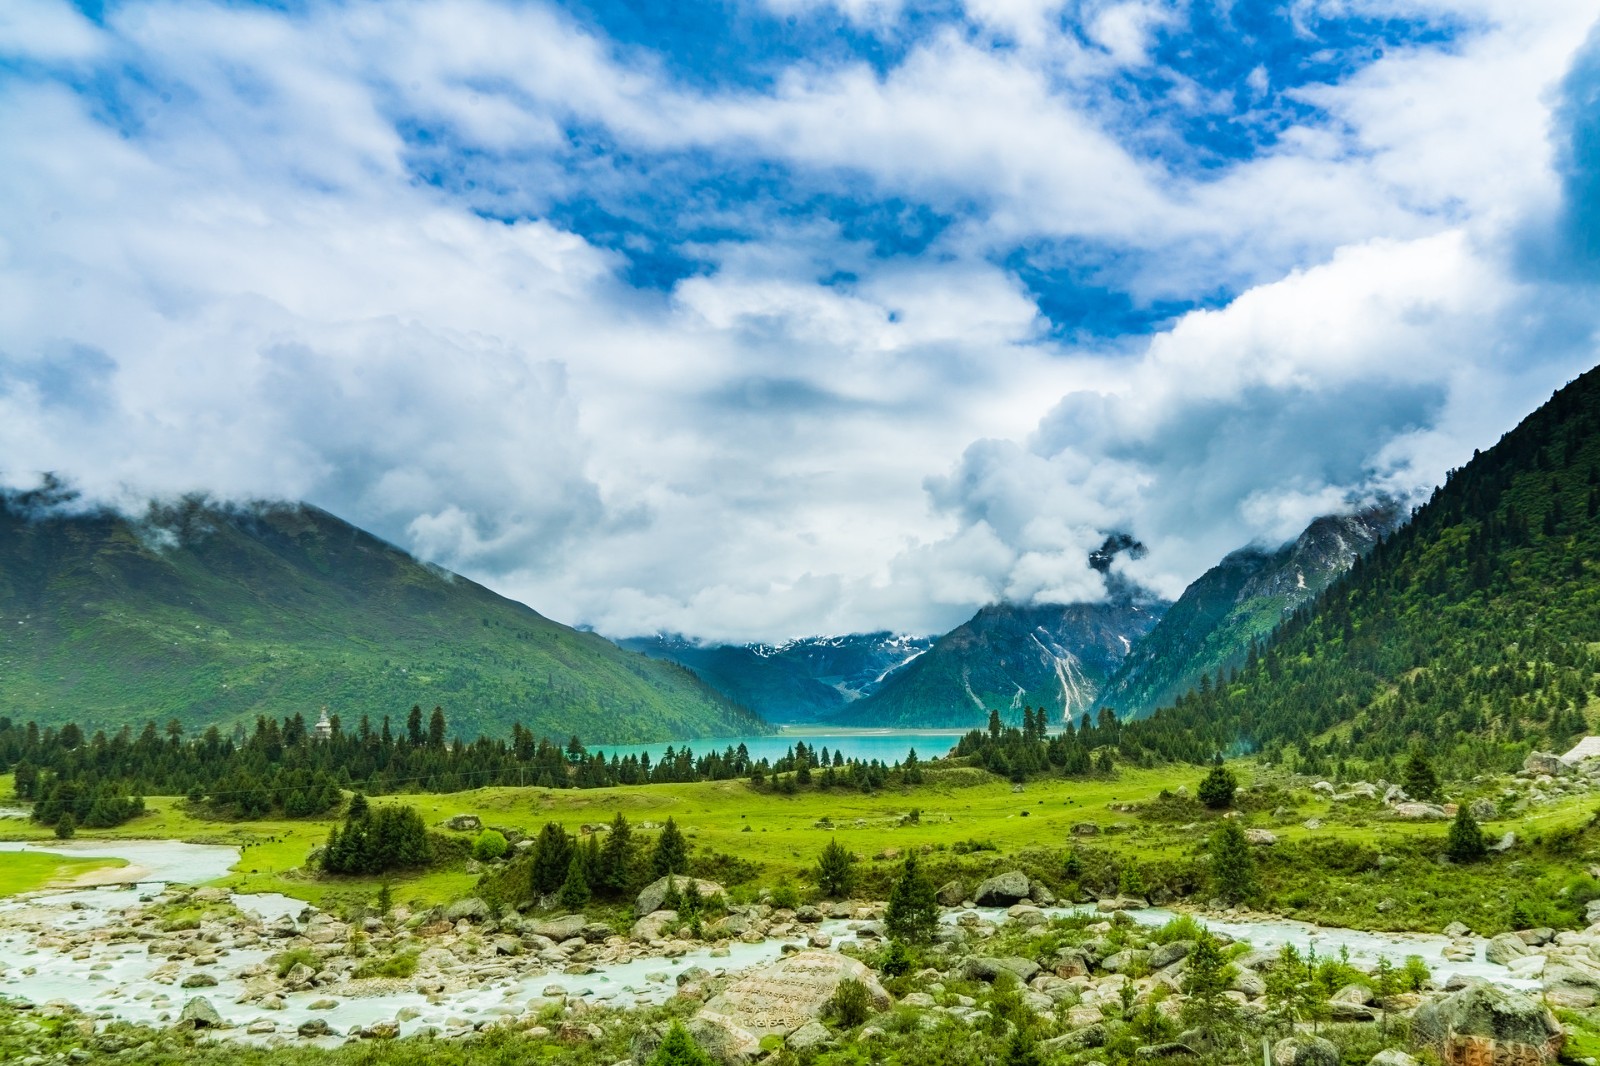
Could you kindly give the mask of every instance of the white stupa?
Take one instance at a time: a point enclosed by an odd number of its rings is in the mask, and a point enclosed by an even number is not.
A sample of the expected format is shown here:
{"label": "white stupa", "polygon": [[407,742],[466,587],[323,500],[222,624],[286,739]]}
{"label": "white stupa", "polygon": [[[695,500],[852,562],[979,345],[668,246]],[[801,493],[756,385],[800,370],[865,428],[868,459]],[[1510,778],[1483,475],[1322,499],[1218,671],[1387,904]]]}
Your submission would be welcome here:
{"label": "white stupa", "polygon": [[313,737],[319,741],[326,741],[331,739],[333,728],[325,705],[321,710],[319,719],[313,728]]}

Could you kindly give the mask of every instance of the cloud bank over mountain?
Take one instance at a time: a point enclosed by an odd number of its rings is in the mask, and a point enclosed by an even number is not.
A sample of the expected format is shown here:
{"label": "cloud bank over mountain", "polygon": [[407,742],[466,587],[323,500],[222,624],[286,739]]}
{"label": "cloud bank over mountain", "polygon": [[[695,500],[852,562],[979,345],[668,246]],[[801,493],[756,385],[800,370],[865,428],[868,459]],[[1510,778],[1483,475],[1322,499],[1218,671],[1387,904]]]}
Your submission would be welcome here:
{"label": "cloud bank over mountain", "polygon": [[1241,543],[1282,541],[1318,514],[1374,496],[1424,491],[1600,355],[1600,44],[1592,3],[969,3],[935,9],[866,0],[639,6],[427,0],[253,6],[184,0],[16,0],[0,17],[0,480],[22,485],[51,470],[102,502],[192,491],[308,499],[561,619],[620,635],[661,630],[737,641],[846,630],[942,631],[994,598],[1057,603],[1101,596],[1106,578],[1087,559],[1115,531],[1149,548],[1117,556],[1116,570],[1168,595]]}

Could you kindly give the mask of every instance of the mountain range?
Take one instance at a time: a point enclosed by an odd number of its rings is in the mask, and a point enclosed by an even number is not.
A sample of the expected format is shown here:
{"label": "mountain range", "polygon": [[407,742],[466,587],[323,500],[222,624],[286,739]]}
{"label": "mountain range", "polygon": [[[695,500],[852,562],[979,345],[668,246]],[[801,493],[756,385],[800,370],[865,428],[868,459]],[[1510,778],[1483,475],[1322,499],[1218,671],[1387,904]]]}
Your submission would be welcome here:
{"label": "mountain range", "polygon": [[764,720],[675,664],[627,651],[594,634],[575,631],[458,575],[430,565],[316,507],[284,504],[223,508],[198,499],[152,508],[136,521],[107,511],[75,512],[60,492],[48,489],[0,498],[0,713],[19,719],[107,728],[173,719],[189,727],[238,724],[262,714],[316,718],[323,706],[352,726],[362,714],[402,723],[412,704],[445,707],[453,733],[506,735],[516,721],[538,734],[615,743],[768,732]]}

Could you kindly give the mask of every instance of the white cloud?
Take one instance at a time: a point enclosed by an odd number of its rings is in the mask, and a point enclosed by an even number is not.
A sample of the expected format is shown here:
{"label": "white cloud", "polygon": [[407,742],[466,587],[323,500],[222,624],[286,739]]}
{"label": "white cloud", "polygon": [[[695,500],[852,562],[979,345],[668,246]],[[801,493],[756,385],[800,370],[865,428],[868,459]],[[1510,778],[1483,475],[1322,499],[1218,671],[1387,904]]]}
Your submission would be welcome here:
{"label": "white cloud", "polygon": [[[1508,233],[1556,194],[1547,139],[1552,86],[1583,34],[1577,7],[1473,9],[1486,26],[1452,50],[1399,50],[1341,84],[1305,90],[1333,119],[1308,121],[1258,157],[1198,178],[1142,154],[1089,90],[1116,65],[1150,63],[1150,35],[1176,8],[973,1],[970,27],[933,32],[883,74],[862,64],[797,63],[764,89],[691,90],[650,54],[620,49],[546,7],[463,0],[312,6],[302,15],[178,0],[116,4],[104,30],[64,6],[31,0],[0,15],[0,47],[32,66],[0,77],[0,449],[9,479],[58,470],[101,499],[205,489],[224,495],[307,497],[560,618],[619,633],[663,628],[734,640],[887,627],[934,632],[995,597],[1060,601],[1098,593],[1086,556],[1110,528],[1131,528],[1152,550],[1128,570],[1169,593],[1244,540],[1280,538],[1338,499],[1429,484],[1595,357],[1592,316],[1514,274]],[[790,167],[828,189],[925,202],[958,218],[923,254],[875,258],[838,223],[773,215],[762,240],[697,246],[715,268],[655,298],[618,281],[622,258],[546,221],[499,222],[477,216],[455,186],[466,170],[419,179],[408,122],[498,158],[490,177],[539,203],[540,183],[585,181],[551,160],[573,123],[598,125],[622,152],[706,152],[720,164]],[[1157,336],[1084,352],[1051,339],[1033,296],[994,259],[1020,241],[1097,241],[1135,258],[1127,283],[1141,300],[1247,285],[1226,307],[1191,313]],[[76,88],[83,64],[139,70],[109,110]],[[848,18],[894,33],[896,5],[843,5]],[[1073,17],[1087,20],[1094,47],[1059,31]],[[833,286],[817,281],[841,262],[857,276]]]}

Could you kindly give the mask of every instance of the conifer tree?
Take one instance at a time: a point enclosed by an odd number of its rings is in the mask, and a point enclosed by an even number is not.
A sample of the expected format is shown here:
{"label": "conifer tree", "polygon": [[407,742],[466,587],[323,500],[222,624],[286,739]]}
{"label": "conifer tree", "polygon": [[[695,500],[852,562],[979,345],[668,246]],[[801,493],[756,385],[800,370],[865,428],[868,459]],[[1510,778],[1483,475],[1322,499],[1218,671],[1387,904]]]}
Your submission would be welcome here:
{"label": "conifer tree", "polygon": [[937,924],[938,907],[935,889],[930,879],[921,871],[916,853],[912,851],[907,855],[900,876],[892,887],[885,915],[885,924],[891,937],[911,943],[926,943],[931,937]]}
{"label": "conifer tree", "polygon": [[1446,852],[1449,859],[1457,863],[1471,863],[1483,859],[1487,852],[1481,829],[1470,812],[1469,804],[1462,802],[1459,807],[1448,834]]}
{"label": "conifer tree", "polygon": [[1237,819],[1226,819],[1210,839],[1210,869],[1214,892],[1229,903],[1238,903],[1252,898],[1257,890],[1254,856]]}
{"label": "conifer tree", "polygon": [[696,1043],[679,1022],[673,1021],[664,1039],[648,1062],[648,1066],[713,1066],[712,1060]]}
{"label": "conifer tree", "polygon": [[855,879],[854,864],[856,860],[854,855],[834,837],[824,848],[819,858],[815,873],[818,886],[826,897],[836,899],[847,899],[853,890]]}
{"label": "conifer tree", "polygon": [[562,907],[572,911],[581,910],[590,900],[590,890],[584,870],[584,862],[581,854],[577,849],[573,849],[565,879],[558,893],[558,898]]}
{"label": "conifer tree", "polygon": [[603,894],[614,898],[626,894],[629,884],[632,843],[632,830],[625,816],[618,811],[612,820],[605,842],[600,851],[594,886]]}
{"label": "conifer tree", "polygon": [[1199,799],[1205,806],[1214,810],[1224,810],[1232,807],[1237,786],[1237,780],[1232,772],[1219,761],[1213,767],[1199,785],[1197,793]]}
{"label": "conifer tree", "polygon": [[1187,998],[1183,1008],[1183,1021],[1188,1026],[1201,1029],[1214,1036],[1237,1022],[1237,1006],[1225,995],[1230,979],[1230,969],[1219,942],[1208,932],[1201,932],[1186,960],[1183,990]]}
{"label": "conifer tree", "polygon": [[1404,771],[1403,784],[1404,791],[1413,799],[1421,801],[1430,801],[1438,799],[1440,792],[1440,784],[1431,762],[1420,749],[1413,749],[1410,754]]}
{"label": "conifer tree", "polygon": [[676,825],[675,820],[669,816],[656,841],[652,857],[652,870],[654,877],[658,878],[672,874],[685,874],[688,868],[688,849],[686,839]]}

